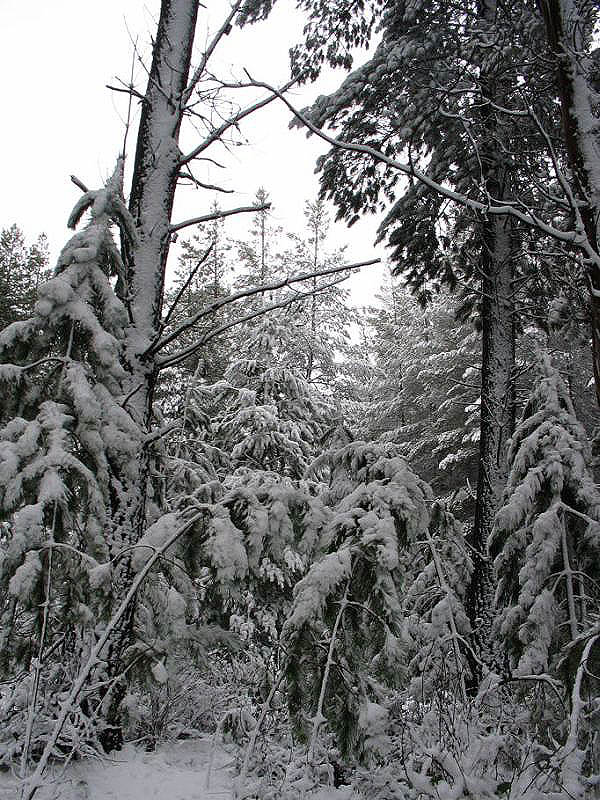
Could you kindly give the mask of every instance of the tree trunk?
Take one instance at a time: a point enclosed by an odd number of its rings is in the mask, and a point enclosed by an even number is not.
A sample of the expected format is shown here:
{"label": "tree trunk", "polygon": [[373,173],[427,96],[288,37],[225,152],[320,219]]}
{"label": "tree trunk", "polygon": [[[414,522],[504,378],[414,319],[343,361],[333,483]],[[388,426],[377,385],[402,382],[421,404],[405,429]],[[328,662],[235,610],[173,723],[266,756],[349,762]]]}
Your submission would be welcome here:
{"label": "tree trunk", "polygon": [[[474,564],[474,571],[467,593],[467,609],[472,629],[471,679],[468,689],[475,692],[482,676],[484,663],[490,663],[490,655],[487,651],[492,607],[492,583],[488,552],[488,542],[506,478],[505,452],[507,440],[513,432],[515,418],[514,377],[515,336],[513,288],[513,226],[508,217],[487,216],[482,223],[479,265],[482,295],[481,310],[482,344],[480,436],[477,491],[474,526],[468,539]],[[493,58],[485,49],[482,56],[481,89],[483,98],[490,101],[481,108],[482,133],[479,154],[486,191],[493,200],[505,199],[508,175],[500,150],[496,116],[491,103],[501,100],[502,90]],[[482,0],[478,8],[482,26],[493,36],[495,32],[496,0]]]}
{"label": "tree trunk", "polygon": [[[491,572],[487,551],[494,519],[499,506],[507,474],[505,459],[506,444],[514,429],[515,417],[514,381],[515,337],[513,290],[513,257],[512,226],[507,218],[495,217],[484,222],[481,262],[483,299],[481,311],[482,339],[480,434],[477,490],[474,527],[469,539],[474,563],[474,572],[467,594],[467,608],[473,632],[473,647],[478,658],[486,663],[491,659],[486,646],[489,641],[493,595]],[[474,690],[482,677],[482,665],[472,660],[473,681],[470,688]]]}
{"label": "tree trunk", "polygon": [[560,101],[563,135],[573,179],[575,197],[579,204],[580,224],[596,257],[586,259],[594,375],[597,402],[600,407],[600,154],[599,122],[592,109],[590,90],[585,68],[586,34],[590,34],[592,26],[583,20],[575,0],[538,0],[538,5],[544,20],[549,46],[556,60],[557,93]]}
{"label": "tree trunk", "polygon": [[[153,405],[157,372],[153,357],[142,355],[159,332],[162,311],[165,271],[170,243],[170,223],[179,169],[180,152],[178,142],[183,113],[182,96],[188,82],[199,0],[162,0],[161,9],[151,67],[140,120],[129,205],[136,227],[137,241],[133,246],[124,244],[127,302],[131,324],[128,334],[127,353],[131,374],[129,408],[144,434],[150,433],[153,423]],[[132,643],[135,606],[132,602],[110,639],[107,656],[107,676],[114,681],[106,714],[107,730],[103,743],[106,749],[118,748],[120,741],[119,709],[126,687],[118,678],[126,667],[123,656]],[[137,479],[133,484],[120,512],[121,540],[118,548],[130,546],[138,541],[147,526],[147,501],[153,455],[150,446],[143,446],[139,456]],[[123,559],[114,583],[116,603],[121,601],[133,580],[129,557]]]}

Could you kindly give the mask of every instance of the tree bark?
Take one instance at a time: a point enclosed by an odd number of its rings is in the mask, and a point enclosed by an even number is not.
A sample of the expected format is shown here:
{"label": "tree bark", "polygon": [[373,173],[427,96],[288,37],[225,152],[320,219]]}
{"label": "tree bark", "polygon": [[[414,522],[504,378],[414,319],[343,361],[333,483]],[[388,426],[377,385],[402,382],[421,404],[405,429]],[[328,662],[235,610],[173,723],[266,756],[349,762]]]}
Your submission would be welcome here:
{"label": "tree bark", "polygon": [[[491,661],[488,647],[493,597],[491,571],[488,556],[488,545],[496,512],[499,506],[506,477],[505,453],[507,440],[513,432],[515,420],[514,373],[515,345],[515,326],[513,288],[514,267],[513,224],[509,217],[488,215],[482,222],[479,268],[482,294],[481,307],[482,345],[480,431],[477,491],[474,525],[468,539],[475,568],[467,593],[467,608],[472,630],[471,678],[468,689],[475,692],[483,674],[483,664]],[[481,110],[482,135],[480,145],[480,160],[484,185],[489,197],[504,201],[509,177],[500,150],[496,116],[491,104],[501,99],[502,87],[496,73],[496,65],[484,51],[481,73],[481,92],[485,101]],[[493,36],[495,32],[496,0],[482,0],[479,6],[479,16],[486,31]]]}
{"label": "tree bark", "polygon": [[[490,634],[493,593],[491,569],[488,557],[488,545],[495,516],[499,507],[507,474],[505,459],[506,444],[513,431],[515,422],[514,370],[515,348],[515,334],[513,292],[513,256],[512,226],[508,218],[496,217],[485,221],[483,228],[483,244],[480,263],[482,274],[482,301],[481,310],[482,344],[480,433],[477,491],[474,526],[468,539],[475,568],[467,594],[467,608],[473,633],[473,648],[480,662],[489,663],[491,656],[487,650]],[[473,659],[471,690],[475,690],[482,676],[482,664]]]}

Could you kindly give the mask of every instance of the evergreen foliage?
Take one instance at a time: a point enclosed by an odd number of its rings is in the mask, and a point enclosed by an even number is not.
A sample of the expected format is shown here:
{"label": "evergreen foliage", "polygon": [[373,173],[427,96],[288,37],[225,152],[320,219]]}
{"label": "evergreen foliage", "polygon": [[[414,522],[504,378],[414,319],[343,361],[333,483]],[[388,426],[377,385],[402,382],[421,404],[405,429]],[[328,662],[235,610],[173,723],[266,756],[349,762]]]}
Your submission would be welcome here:
{"label": "evergreen foliage", "polygon": [[36,293],[38,286],[50,277],[47,267],[48,259],[48,249],[45,236],[41,235],[33,245],[28,246],[20,229],[14,224],[0,232],[0,331],[14,321],[23,320],[31,316],[36,299]]}
{"label": "evergreen foliage", "polygon": [[504,504],[498,514],[491,546],[498,583],[497,600],[501,609],[497,624],[497,635],[511,666],[519,674],[556,673],[559,658],[565,654],[567,646],[597,623],[598,585],[598,560],[600,552],[600,497],[590,470],[590,452],[584,430],[576,418],[564,384],[547,356],[543,356],[540,376],[513,437],[509,454],[510,471]]}
{"label": "evergreen foliage", "polygon": [[402,611],[401,594],[405,584],[410,548],[428,527],[430,488],[414,475],[404,460],[389,447],[361,442],[352,442],[342,446],[332,446],[315,464],[313,469],[329,473],[329,488],[323,497],[333,510],[325,534],[327,553],[314,564],[296,588],[293,607],[284,629],[289,708],[297,729],[308,737],[308,724],[312,724],[311,757],[314,753],[318,731],[322,722],[327,721],[345,755],[368,749],[369,727],[375,715],[382,724],[386,715],[383,707],[377,709],[385,694],[380,682],[388,686],[401,684],[403,676],[402,651],[405,623]]}

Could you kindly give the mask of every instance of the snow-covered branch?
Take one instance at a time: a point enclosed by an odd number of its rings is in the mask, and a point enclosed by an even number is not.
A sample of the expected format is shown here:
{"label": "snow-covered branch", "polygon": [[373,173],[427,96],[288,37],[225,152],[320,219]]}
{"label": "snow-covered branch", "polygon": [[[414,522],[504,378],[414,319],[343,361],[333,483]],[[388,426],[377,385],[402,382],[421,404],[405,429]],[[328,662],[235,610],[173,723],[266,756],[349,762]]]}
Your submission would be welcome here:
{"label": "snow-covered branch", "polygon": [[226,217],[242,213],[249,213],[271,209],[271,203],[267,203],[262,205],[258,205],[246,206],[220,211],[186,220],[179,223],[172,224],[170,227],[170,232],[175,232],[184,228],[205,223],[211,221],[226,218]]}
{"label": "snow-covered branch", "polygon": [[93,668],[99,662],[100,654],[119,621],[124,615],[146,577],[158,559],[196,522],[202,518],[204,510],[193,516],[174,531],[160,547],[156,547],[150,557],[131,584],[125,596],[91,651],[88,659],[75,680],[70,691],[61,704],[61,708],[52,731],[49,735],[48,739],[34,772],[25,783],[22,796],[23,800],[31,800],[40,788],[43,775],[62,729],[78,698]]}
{"label": "snow-covered branch", "polygon": [[581,249],[590,261],[600,266],[600,255],[595,250],[585,233],[575,230],[563,231],[544,221],[531,209],[524,207],[520,209],[514,203],[498,202],[493,201],[486,203],[473,199],[462,193],[454,190],[435,180],[411,163],[399,161],[368,145],[345,141],[328,134],[315,125],[306,114],[296,108],[284,95],[282,91],[266,82],[255,80],[247,72],[249,84],[239,84],[240,88],[247,86],[266,89],[272,93],[272,98],[278,97],[288,108],[297,120],[296,124],[302,125],[336,149],[370,156],[377,161],[419,181],[442,196],[478,214],[501,216],[510,216],[530,227],[536,228],[542,233],[562,242],[569,243]]}
{"label": "snow-covered branch", "polygon": [[[151,353],[156,353],[173,341],[196,324],[202,319],[215,313],[225,306],[242,299],[278,289],[311,279],[356,269],[380,263],[380,259],[372,259],[367,261],[324,269],[284,278],[280,280],[239,291],[212,303],[207,307],[182,322],[174,331],[151,345],[145,355]],[[172,309],[183,292],[191,279],[188,280],[178,295],[166,319],[171,315]],[[199,265],[206,259],[206,253]]]}
{"label": "snow-covered branch", "polygon": [[307,297],[330,289],[346,280],[350,276],[345,276],[312,289],[306,293],[298,292],[282,301],[265,306],[244,316],[210,330],[191,345],[176,353],[157,360],[157,368],[162,369],[169,367],[176,366],[205,345],[228,330],[272,311],[283,309]]}

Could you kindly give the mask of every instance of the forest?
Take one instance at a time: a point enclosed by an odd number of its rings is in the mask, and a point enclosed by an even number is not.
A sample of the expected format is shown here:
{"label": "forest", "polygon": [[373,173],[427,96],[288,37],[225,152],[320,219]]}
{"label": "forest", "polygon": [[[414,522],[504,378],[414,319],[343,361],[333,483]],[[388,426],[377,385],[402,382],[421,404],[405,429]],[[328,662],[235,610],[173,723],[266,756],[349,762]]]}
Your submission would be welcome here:
{"label": "forest", "polygon": [[[129,107],[122,146],[107,182],[95,187],[72,175],[79,197],[67,218],[72,233],[53,264],[43,235],[34,242],[11,220],[0,221],[0,796],[20,800],[230,797],[236,800],[581,800],[600,797],[600,10],[596,0],[229,0],[209,4],[222,18],[215,28],[200,0],[161,0],[142,85],[126,79],[108,89],[124,95]],[[290,126],[328,145],[316,164],[320,196],[304,198],[304,217],[293,231],[279,225],[268,185],[250,187],[254,202],[236,206],[206,172],[251,132],[254,116],[270,104],[285,107]],[[233,30],[271,25],[273,7],[286,4],[304,16],[289,56],[289,81],[276,85],[238,63],[235,74],[219,74],[218,55]],[[369,215],[377,221],[377,241],[385,246],[384,280],[356,301],[347,280],[379,259],[355,260],[329,236],[334,218],[351,226]],[[293,95],[333,67],[339,88],[298,108]],[[177,191],[184,185],[197,189],[198,216],[182,220],[174,213]],[[121,785],[101,782],[117,764],[125,765]],[[227,229],[232,217],[247,222],[241,235]]]}

